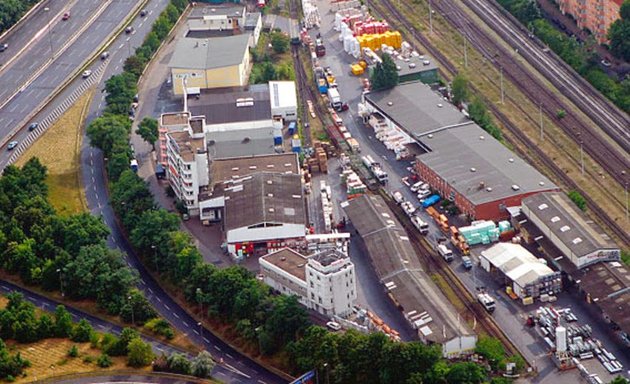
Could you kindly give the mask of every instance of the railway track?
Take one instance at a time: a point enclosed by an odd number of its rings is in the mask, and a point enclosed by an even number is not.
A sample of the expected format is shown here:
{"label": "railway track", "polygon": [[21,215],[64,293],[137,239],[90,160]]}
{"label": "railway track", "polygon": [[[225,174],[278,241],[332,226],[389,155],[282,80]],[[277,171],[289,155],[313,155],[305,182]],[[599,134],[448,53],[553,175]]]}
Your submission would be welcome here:
{"label": "railway track", "polygon": [[[623,154],[609,144],[599,133],[594,131],[591,126],[574,114],[568,113],[562,120],[555,117],[558,110],[571,110],[559,99],[555,93],[543,84],[524,67],[509,51],[499,44],[471,20],[470,16],[456,4],[449,0],[433,1],[433,6],[453,25],[458,28],[471,43],[485,58],[496,66],[502,68],[504,75],[522,91],[531,100],[538,102],[546,114],[554,119],[558,126],[577,143],[583,142],[584,150],[604,169],[618,180],[622,177],[622,171],[627,172],[630,167],[630,161],[627,153]],[[590,89],[587,95],[576,88],[569,78],[559,78],[559,74],[549,74],[552,63],[536,60],[533,64],[584,112],[604,129],[626,152],[630,151],[629,129],[630,120],[619,115],[621,111],[609,105],[590,104],[589,100],[593,100],[594,90]],[[477,0],[465,0],[466,4],[507,41],[511,40],[501,23],[500,17],[493,17],[492,11],[487,4],[481,5]],[[530,53],[525,49],[518,52],[522,55]]]}
{"label": "railway track", "polygon": [[[430,246],[426,240],[412,224],[408,217],[403,214],[400,208],[387,194],[382,188],[381,195],[387,203],[405,229],[409,236],[416,252],[420,256],[420,260],[427,270],[426,272],[430,274],[435,273],[442,277],[457,297],[465,306],[466,312],[474,316],[474,322],[481,327],[486,334],[499,340],[504,346],[507,352],[511,355],[523,355],[497,324],[492,316],[479,304],[474,296],[468,290],[448,265],[435,251],[431,250]],[[461,314],[465,320],[466,314]]]}
{"label": "railway track", "polygon": [[[576,190],[585,196],[589,196],[587,192],[581,187],[554,162],[552,158],[524,133],[509,120],[492,102],[487,102],[489,108],[500,122],[528,149],[527,151],[517,150],[521,156],[527,159],[532,163],[538,158],[552,174],[554,179],[563,183],[568,188]],[[449,74],[453,75],[458,73],[457,69],[440,51],[436,49],[426,37],[416,32],[409,20],[400,13],[397,8],[388,1],[370,3],[371,7],[383,16],[392,15],[393,19],[388,18],[389,24],[397,25],[407,36],[412,38],[410,42],[420,43],[434,58],[440,62],[440,71],[442,75]],[[588,199],[587,206],[617,237],[626,247],[630,246],[630,234],[619,223],[609,216],[607,212]],[[472,85],[472,91],[479,95],[480,93]],[[519,103],[512,100],[514,105],[519,106]],[[484,54],[490,53],[486,48]],[[507,94],[505,98],[512,99]],[[627,171],[625,177],[629,176]],[[614,196],[610,198],[619,198]]]}

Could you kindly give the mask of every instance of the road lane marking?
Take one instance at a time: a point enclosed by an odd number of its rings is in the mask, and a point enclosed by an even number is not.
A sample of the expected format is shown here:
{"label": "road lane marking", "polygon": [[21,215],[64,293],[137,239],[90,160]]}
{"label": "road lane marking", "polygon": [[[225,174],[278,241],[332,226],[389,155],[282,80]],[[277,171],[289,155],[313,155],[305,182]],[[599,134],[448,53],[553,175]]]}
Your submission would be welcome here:
{"label": "road lane marking", "polygon": [[231,359],[234,359],[232,355],[231,357],[231,355],[226,353],[226,356]]}
{"label": "road lane marking", "polygon": [[172,314],[178,319],[180,319],[180,318],[177,314],[173,312]]}
{"label": "road lane marking", "polygon": [[123,43],[117,48],[120,49],[124,47],[124,43]]}
{"label": "road lane marking", "polygon": [[161,304],[162,300],[158,297],[156,297],[159,303],[160,302]]}
{"label": "road lane marking", "polygon": [[216,350],[221,351],[221,349],[217,346],[215,345],[213,346]]}
{"label": "road lane marking", "polygon": [[203,340],[207,343],[211,342],[206,338],[204,336]]}
{"label": "road lane marking", "polygon": [[183,321],[184,326],[189,327],[189,326],[187,322]]}
{"label": "road lane marking", "polygon": [[198,335],[199,335],[199,332],[195,330],[193,330],[194,333]]}

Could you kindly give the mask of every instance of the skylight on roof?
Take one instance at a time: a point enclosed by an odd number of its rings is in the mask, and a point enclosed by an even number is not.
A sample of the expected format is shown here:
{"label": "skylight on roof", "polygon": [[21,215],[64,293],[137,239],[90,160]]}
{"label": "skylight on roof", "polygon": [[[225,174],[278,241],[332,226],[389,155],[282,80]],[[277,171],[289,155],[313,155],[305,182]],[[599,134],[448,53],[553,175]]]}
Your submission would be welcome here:
{"label": "skylight on roof", "polygon": [[561,227],[560,230],[561,232],[565,232],[571,229],[569,228],[571,227],[564,225],[566,226]]}
{"label": "skylight on roof", "polygon": [[573,238],[572,243],[577,245],[578,244],[582,242],[582,239],[579,237],[578,237],[574,239]]}
{"label": "skylight on roof", "polygon": [[539,210],[543,210],[549,207],[548,206],[548,205],[544,203],[542,205],[541,203],[538,207]]}
{"label": "skylight on roof", "polygon": [[559,221],[561,219],[557,216],[555,216],[551,218],[551,222],[554,223]]}

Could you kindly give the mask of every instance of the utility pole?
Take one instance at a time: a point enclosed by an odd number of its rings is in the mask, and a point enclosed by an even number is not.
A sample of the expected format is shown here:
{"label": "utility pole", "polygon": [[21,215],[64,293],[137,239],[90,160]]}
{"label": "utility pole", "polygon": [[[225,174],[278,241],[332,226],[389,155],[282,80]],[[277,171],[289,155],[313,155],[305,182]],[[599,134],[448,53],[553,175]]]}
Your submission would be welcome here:
{"label": "utility pole", "polygon": [[430,33],[433,34],[433,23],[432,16],[433,12],[432,7],[432,0],[429,0],[429,17]]}
{"label": "utility pole", "polygon": [[540,129],[540,140],[542,141],[544,138],[544,130],[543,119],[542,108],[542,104],[539,104],[539,111]]}
{"label": "utility pole", "polygon": [[625,206],[626,220],[630,220],[629,211],[628,190],[628,182],[626,178],[626,172],[624,169],[621,173],[622,178],[622,182],[624,186],[624,198]]}
{"label": "utility pole", "polygon": [[501,104],[504,104],[504,84],[503,69],[501,65],[500,70],[500,78],[501,96]]}
{"label": "utility pole", "polygon": [[580,145],[580,158],[581,170],[581,174],[584,175],[584,165],[583,146],[583,139],[581,133],[581,129],[579,133],[578,132],[578,137]]}
{"label": "utility pole", "polygon": [[467,49],[467,39],[466,35],[462,35],[464,36],[464,62],[465,68],[468,68],[468,64]]}

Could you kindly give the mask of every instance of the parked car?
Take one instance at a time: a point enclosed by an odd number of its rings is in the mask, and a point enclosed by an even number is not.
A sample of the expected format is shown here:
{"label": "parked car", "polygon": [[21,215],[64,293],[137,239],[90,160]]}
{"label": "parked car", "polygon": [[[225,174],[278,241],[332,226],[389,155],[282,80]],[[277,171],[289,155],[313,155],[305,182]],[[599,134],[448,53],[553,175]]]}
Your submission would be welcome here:
{"label": "parked car", "polygon": [[404,197],[401,192],[397,191],[395,191],[392,196],[393,196],[394,201],[398,204],[400,204],[405,201]]}
{"label": "parked car", "polygon": [[405,212],[408,216],[412,216],[416,211],[416,208],[411,202],[407,201],[406,201],[401,204],[401,206]]}
{"label": "parked car", "polygon": [[603,59],[602,61],[601,59],[601,64],[606,67],[611,67],[612,63],[609,61],[605,59]]}
{"label": "parked car", "polygon": [[62,20],[66,21],[67,20],[69,19],[71,14],[69,13],[71,12],[65,12],[62,18]]}
{"label": "parked car", "polygon": [[36,122],[34,122],[30,124],[28,128],[29,131],[33,131],[37,128],[39,124]]}
{"label": "parked car", "polygon": [[432,193],[428,190],[421,189],[421,191],[420,189],[417,195],[417,199],[419,200],[422,200],[429,196]]}
{"label": "parked car", "polygon": [[330,329],[334,331],[338,331],[341,330],[341,326],[339,323],[332,321],[330,321],[326,323],[326,326]]}
{"label": "parked car", "polygon": [[9,143],[7,147],[8,150],[12,150],[18,145],[18,141],[13,141],[9,142]]}
{"label": "parked car", "polygon": [[83,78],[87,78],[91,76],[92,72],[91,70],[87,70],[83,72],[82,76]]}
{"label": "parked car", "polygon": [[104,51],[101,55],[101,60],[106,60],[110,55],[110,53],[108,51]]}
{"label": "parked car", "polygon": [[466,270],[470,270],[473,268],[473,264],[471,258],[468,256],[462,256],[462,264]]}
{"label": "parked car", "polygon": [[145,17],[148,13],[146,9],[142,9],[144,10],[141,10],[140,15],[141,17]]}
{"label": "parked car", "polygon": [[130,34],[134,32],[134,27],[129,26],[129,27],[126,28],[125,31],[126,34]]}

